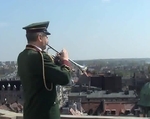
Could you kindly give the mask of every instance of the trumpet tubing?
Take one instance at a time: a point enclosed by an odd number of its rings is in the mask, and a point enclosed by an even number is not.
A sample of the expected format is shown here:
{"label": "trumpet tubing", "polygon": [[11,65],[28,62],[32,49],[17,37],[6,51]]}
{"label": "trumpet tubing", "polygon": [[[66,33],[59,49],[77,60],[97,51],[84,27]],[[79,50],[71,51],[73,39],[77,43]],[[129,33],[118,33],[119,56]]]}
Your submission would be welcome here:
{"label": "trumpet tubing", "polygon": [[[87,67],[81,65],[70,59],[69,60],[70,62],[76,66],[83,72],[87,70]],[[55,52],[59,54],[59,52],[49,45],[47,43],[48,49],[47,47],[47,52],[48,54],[48,50],[51,49],[55,51]],[[53,57],[54,57],[54,56],[53,55]]]}

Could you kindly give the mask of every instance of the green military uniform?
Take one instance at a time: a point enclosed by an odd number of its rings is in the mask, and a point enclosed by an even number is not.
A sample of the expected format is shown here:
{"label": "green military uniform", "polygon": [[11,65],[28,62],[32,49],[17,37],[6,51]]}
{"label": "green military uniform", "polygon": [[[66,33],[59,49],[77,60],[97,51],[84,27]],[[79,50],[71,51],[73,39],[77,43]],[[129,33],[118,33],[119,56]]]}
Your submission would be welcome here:
{"label": "green military uniform", "polygon": [[[70,66],[68,61],[63,61],[61,66],[55,65],[52,58],[46,53],[47,52],[42,51],[35,46],[31,45],[26,45],[26,47],[18,56],[17,62],[18,64],[18,74],[21,80],[21,82],[23,87],[24,95],[24,101],[25,99],[24,106],[24,111],[23,113],[24,119],[60,119],[59,105],[58,103],[56,89],[56,85],[65,85],[69,83],[70,77],[70,70],[69,66]],[[48,23],[50,22],[44,22],[42,23],[36,24],[32,24],[26,27],[23,28],[26,29],[32,29],[31,33],[32,32],[40,31],[45,33],[45,34],[49,35],[51,34],[47,31]]]}

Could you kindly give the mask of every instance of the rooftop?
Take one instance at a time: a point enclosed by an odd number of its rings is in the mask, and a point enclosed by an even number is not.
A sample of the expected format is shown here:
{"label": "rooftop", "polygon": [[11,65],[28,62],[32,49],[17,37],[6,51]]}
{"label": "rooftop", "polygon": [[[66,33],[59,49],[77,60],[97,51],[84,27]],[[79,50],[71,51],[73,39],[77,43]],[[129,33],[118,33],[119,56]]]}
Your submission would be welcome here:
{"label": "rooftop", "polygon": [[106,94],[106,91],[95,91],[87,95],[87,93],[83,92],[78,93],[80,92],[76,93],[78,92],[74,93],[70,93],[69,96],[82,96],[80,97],[84,96],[82,97],[93,98],[136,98],[135,92],[131,90],[131,92],[130,90],[128,94],[126,94],[123,92],[115,92],[117,93],[113,92],[109,94]]}

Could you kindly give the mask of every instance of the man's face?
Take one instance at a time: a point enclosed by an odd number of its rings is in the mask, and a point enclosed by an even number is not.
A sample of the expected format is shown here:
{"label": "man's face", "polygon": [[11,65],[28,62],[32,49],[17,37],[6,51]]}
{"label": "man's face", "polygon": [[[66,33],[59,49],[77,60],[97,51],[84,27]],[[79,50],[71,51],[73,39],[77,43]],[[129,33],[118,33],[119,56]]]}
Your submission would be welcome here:
{"label": "man's face", "polygon": [[48,38],[46,34],[41,34],[40,37],[40,41],[39,39],[42,50],[45,50],[46,48],[47,43],[48,45]]}

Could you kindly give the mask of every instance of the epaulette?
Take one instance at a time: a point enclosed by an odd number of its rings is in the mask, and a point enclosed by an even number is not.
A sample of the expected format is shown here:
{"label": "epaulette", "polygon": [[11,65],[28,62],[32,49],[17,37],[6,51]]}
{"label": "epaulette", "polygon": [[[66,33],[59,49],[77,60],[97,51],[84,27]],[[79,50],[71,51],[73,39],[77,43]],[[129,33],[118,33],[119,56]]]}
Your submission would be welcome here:
{"label": "epaulette", "polygon": [[41,51],[48,56],[51,60],[54,64],[54,58],[46,52],[45,51]]}

